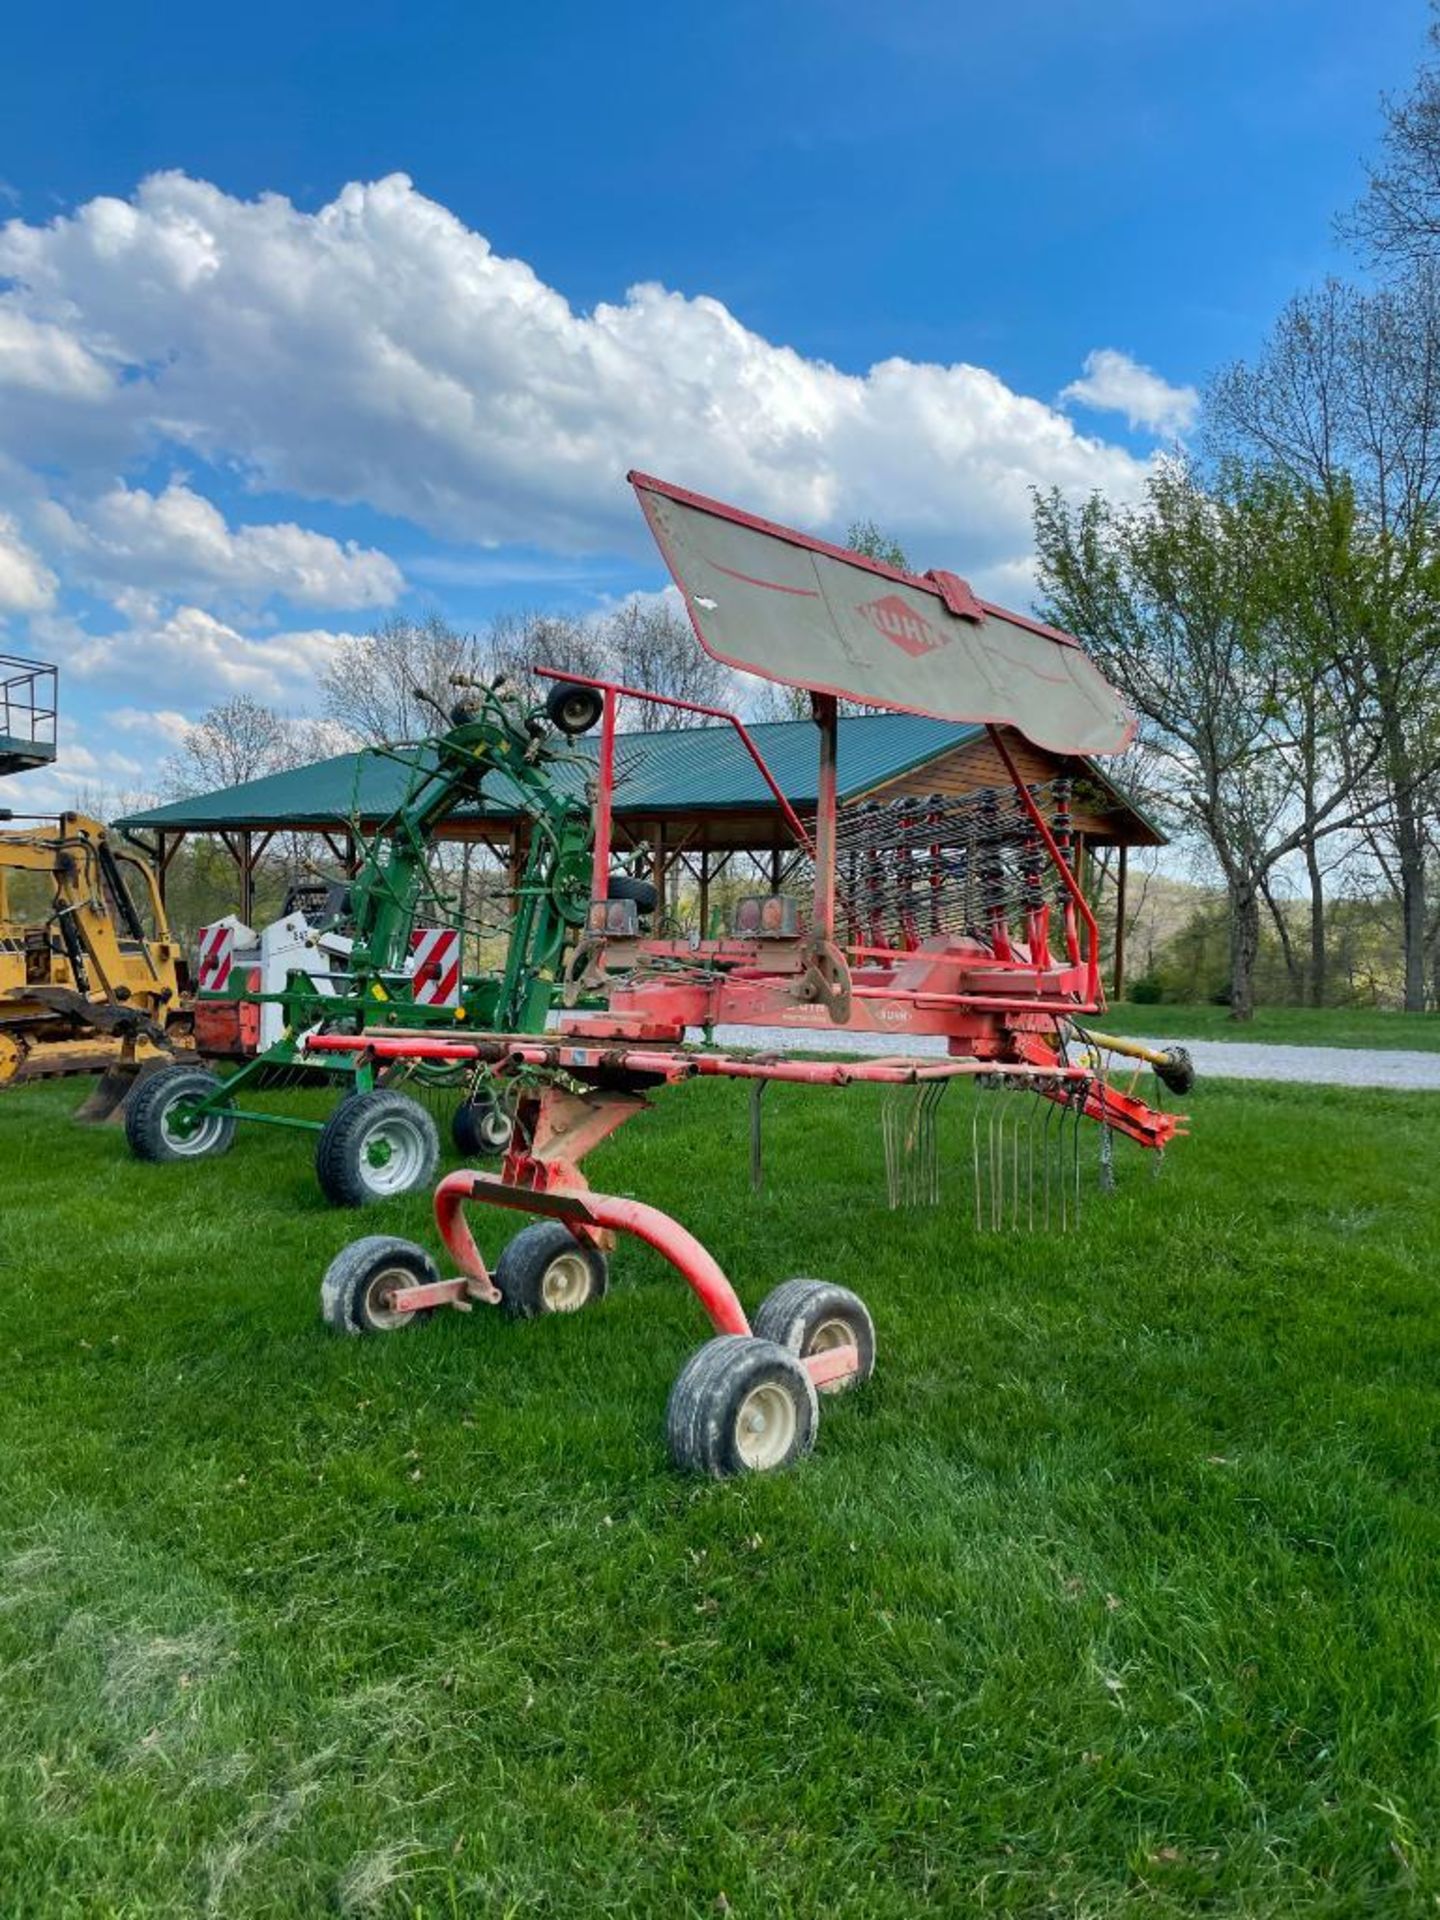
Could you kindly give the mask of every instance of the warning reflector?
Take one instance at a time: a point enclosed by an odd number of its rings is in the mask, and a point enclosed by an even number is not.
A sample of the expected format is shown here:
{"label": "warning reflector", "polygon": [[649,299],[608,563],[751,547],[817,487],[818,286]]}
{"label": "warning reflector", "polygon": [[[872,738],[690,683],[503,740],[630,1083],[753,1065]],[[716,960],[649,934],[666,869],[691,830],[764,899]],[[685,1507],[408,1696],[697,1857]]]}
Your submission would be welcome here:
{"label": "warning reflector", "polygon": [[196,978],[198,991],[203,994],[224,994],[228,989],[235,956],[236,933],[233,925],[222,922],[199,930]]}
{"label": "warning reflector", "polygon": [[461,977],[461,938],[458,930],[447,928],[416,928],[411,933],[412,968],[411,973],[412,996],[417,1005],[457,1007],[460,1003]]}

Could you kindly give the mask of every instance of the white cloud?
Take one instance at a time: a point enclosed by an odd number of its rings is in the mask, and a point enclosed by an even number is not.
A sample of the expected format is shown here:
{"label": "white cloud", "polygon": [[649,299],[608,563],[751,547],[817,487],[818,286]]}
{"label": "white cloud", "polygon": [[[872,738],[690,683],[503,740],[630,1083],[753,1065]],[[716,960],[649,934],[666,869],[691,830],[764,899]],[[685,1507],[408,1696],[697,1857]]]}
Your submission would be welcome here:
{"label": "white cloud", "polygon": [[1175,435],[1193,427],[1199,411],[1199,393],[1194,386],[1173,386],[1149,368],[1115,348],[1099,348],[1086,355],[1082,377],[1064,388],[1059,399],[1095,410],[1124,414],[1131,428],[1143,428],[1157,434]]}
{"label": "white cloud", "polygon": [[16,814],[50,814],[72,809],[108,814],[123,793],[136,790],[151,769],[146,761],[113,746],[104,727],[90,728],[61,712],[57,757],[40,769],[6,778],[0,800]]}
{"label": "white cloud", "polygon": [[15,522],[10,516],[0,513],[0,613],[36,613],[53,605],[57,583],[56,578],[22,540]]}
{"label": "white cloud", "polygon": [[229,527],[215,505],[176,479],[158,494],[121,483],[73,513],[52,501],[35,518],[52,545],[68,554],[71,570],[102,590],[202,597],[212,590],[262,598],[278,595],[297,604],[338,608],[389,606],[405,586],[401,572],[385,554],[286,523]]}
{"label": "white cloud", "polygon": [[173,745],[182,745],[195,723],[186,714],[172,709],[143,709],[129,706],[106,710],[102,717],[105,724],[124,733],[157,737]]}
{"label": "white cloud", "polygon": [[[144,181],[131,200],[97,199],[42,228],[15,219],[0,229],[0,273],[15,282],[0,307],[32,327],[60,329],[77,354],[117,372],[109,400],[64,442],[70,465],[110,466],[169,445],[238,465],[258,486],[370,506],[471,544],[520,542],[569,552],[646,546],[640,522],[620,478],[632,463],[808,527],[839,529],[852,517],[872,516],[906,540],[919,561],[975,573],[1028,552],[1030,485],[1133,494],[1146,468],[1126,450],[1080,432],[1061,410],[1015,392],[983,367],[885,360],[863,374],[848,373],[750,331],[717,300],[644,284],[586,314],[399,176],[347,188],[312,215],[277,194],[246,202],[173,172]],[[10,442],[35,462],[53,457],[53,421],[33,411],[13,417]]]}
{"label": "white cloud", "polygon": [[234,693],[245,693],[262,702],[284,706],[313,699],[315,677],[354,637],[326,630],[305,630],[250,637],[198,607],[186,605],[159,619],[138,621],[108,636],[91,635],[67,623],[62,656],[66,672],[81,680],[131,687],[147,685],[176,688],[195,709]]}
{"label": "white cloud", "polygon": [[0,388],[24,389],[70,399],[96,399],[113,390],[113,378],[102,362],[61,325],[29,318],[16,302],[0,302]]}

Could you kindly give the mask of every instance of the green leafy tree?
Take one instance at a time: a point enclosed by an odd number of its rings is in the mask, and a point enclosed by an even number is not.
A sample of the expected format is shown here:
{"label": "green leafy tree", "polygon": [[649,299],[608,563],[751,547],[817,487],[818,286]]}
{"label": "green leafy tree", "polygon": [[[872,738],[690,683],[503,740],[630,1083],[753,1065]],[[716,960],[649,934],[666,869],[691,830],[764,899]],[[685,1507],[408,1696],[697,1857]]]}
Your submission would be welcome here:
{"label": "green leafy tree", "polygon": [[1263,462],[1318,505],[1313,522],[1343,543],[1330,553],[1323,577],[1332,590],[1332,637],[1353,682],[1364,690],[1352,745],[1382,789],[1364,827],[1368,846],[1398,907],[1404,957],[1404,1005],[1414,1011],[1424,1006],[1428,873],[1436,852],[1433,816],[1440,722],[1440,599],[1437,595],[1437,529],[1440,525],[1440,268],[1440,263],[1417,265],[1392,285],[1360,291],[1334,280],[1289,302],[1255,360],[1230,367],[1206,396],[1211,443],[1222,454]]}
{"label": "green leafy tree", "polygon": [[851,523],[847,531],[845,544],[853,551],[870,560],[907,572],[913,570],[904,548],[895,538],[880,528],[873,519],[866,518]]}
{"label": "green leafy tree", "polygon": [[1300,850],[1356,826],[1369,805],[1364,786],[1372,765],[1344,750],[1357,696],[1318,644],[1319,628],[1293,614],[1288,599],[1320,537],[1312,504],[1275,477],[1231,467],[1208,489],[1191,463],[1171,460],[1152,476],[1139,506],[1121,507],[1097,494],[1075,507],[1056,490],[1035,500],[1035,528],[1040,582],[1049,619],[1084,638],[1092,656],[1137,712],[1151,760],[1165,772],[1171,810],[1209,849],[1225,881],[1229,920],[1231,1012],[1237,1021],[1251,1018],[1263,915],[1277,870]]}

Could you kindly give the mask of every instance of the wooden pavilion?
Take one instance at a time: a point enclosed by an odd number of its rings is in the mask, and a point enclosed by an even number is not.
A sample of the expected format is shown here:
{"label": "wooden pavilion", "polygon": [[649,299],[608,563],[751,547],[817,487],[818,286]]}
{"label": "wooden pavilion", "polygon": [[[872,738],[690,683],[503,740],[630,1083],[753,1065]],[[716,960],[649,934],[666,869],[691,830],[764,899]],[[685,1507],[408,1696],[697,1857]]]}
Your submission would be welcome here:
{"label": "wooden pavilion", "polygon": [[[615,844],[647,848],[661,890],[685,877],[697,890],[701,925],[708,922],[711,887],[739,861],[748,861],[772,891],[784,886],[797,856],[772,797],[732,727],[707,726],[617,737]],[[407,752],[366,749],[131,815],[117,824],[154,860],[162,885],[178,851],[192,835],[211,835],[229,851],[236,871],[235,909],[244,920],[253,913],[256,867],[279,834],[314,835],[345,871],[354,872],[360,842],[400,804],[413,761]],[[901,713],[879,712],[845,716],[839,724],[838,794],[842,807],[942,794],[952,798],[1009,782],[985,728]],[[1005,741],[1026,781],[1071,780],[1078,866],[1083,881],[1096,851],[1112,848],[1116,936],[1111,957],[1112,991],[1123,991],[1127,850],[1164,845],[1165,835],[1092,759],[1052,754],[1007,729]],[[755,724],[749,731],[791,803],[802,816],[814,809],[818,760],[813,723],[796,720]],[[513,871],[524,854],[527,821],[495,803],[461,808],[442,828],[441,839],[478,844]],[[583,764],[562,771],[582,790],[585,778]],[[580,757],[594,745],[580,741]]]}

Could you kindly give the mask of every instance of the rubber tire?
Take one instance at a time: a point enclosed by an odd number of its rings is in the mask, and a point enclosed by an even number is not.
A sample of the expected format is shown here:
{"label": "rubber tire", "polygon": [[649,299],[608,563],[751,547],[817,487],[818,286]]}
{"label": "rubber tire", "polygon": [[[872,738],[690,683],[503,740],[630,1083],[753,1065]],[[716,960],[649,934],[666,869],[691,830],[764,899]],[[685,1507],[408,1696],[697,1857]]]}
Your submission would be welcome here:
{"label": "rubber tire", "polygon": [[591,1290],[574,1312],[601,1299],[608,1289],[608,1262],[603,1251],[580,1243],[560,1221],[538,1221],[522,1229],[506,1245],[493,1272],[493,1281],[502,1296],[505,1311],[513,1318],[532,1319],[557,1310],[548,1305],[544,1292],[544,1277],[558,1255],[579,1252],[584,1256],[592,1277]]}
{"label": "rubber tire", "polygon": [[1192,1058],[1184,1047],[1171,1047],[1164,1050],[1163,1063],[1155,1063],[1154,1068],[1155,1075],[1168,1090],[1178,1095],[1185,1095],[1192,1091],[1196,1082],[1196,1074]]}
{"label": "rubber tire", "polygon": [[591,730],[603,716],[605,695],[598,689],[587,687],[574,682],[560,681],[553,685],[546,697],[545,714],[558,731],[570,737],[577,737]]}
{"label": "rubber tire", "polygon": [[607,896],[610,900],[635,902],[640,917],[649,917],[655,912],[658,902],[658,893],[654,883],[648,880],[619,874],[608,877]]}
{"label": "rubber tire", "polygon": [[136,1158],[157,1164],[214,1157],[227,1151],[233,1143],[236,1121],[233,1112],[220,1116],[215,1141],[202,1151],[186,1152],[166,1137],[163,1124],[166,1112],[180,1097],[211,1097],[223,1084],[219,1077],[202,1069],[178,1063],[142,1077],[131,1090],[124,1104],[124,1126],[130,1151]]}
{"label": "rubber tire", "polygon": [[321,1317],[333,1331],[350,1336],[398,1331],[430,1318],[435,1309],[426,1307],[386,1320],[376,1320],[368,1296],[373,1279],[388,1269],[400,1268],[413,1274],[417,1283],[433,1283],[440,1278],[437,1266],[427,1251],[415,1243],[391,1236],[371,1235],[351,1243],[334,1258],[321,1283]]}
{"label": "rubber tire", "polygon": [[[674,1383],[666,1410],[667,1447],[677,1469],[719,1479],[756,1470],[774,1471],[795,1464],[813,1449],[819,1414],[816,1392],[802,1363],[785,1348],[770,1340],[726,1333],[710,1340],[690,1357]],[[756,1469],[744,1460],[738,1445],[738,1418],[741,1404],[756,1387],[769,1384],[781,1385],[790,1392],[796,1415],[795,1433],[783,1457],[764,1469]]]}
{"label": "rubber tire", "polygon": [[[513,1136],[513,1117],[493,1099],[482,1096],[478,1099],[462,1101],[456,1108],[451,1120],[451,1134],[455,1149],[464,1158],[496,1158],[507,1151]],[[497,1137],[501,1126],[505,1131],[503,1139]]]}
{"label": "rubber tire", "polygon": [[858,1295],[843,1286],[799,1276],[781,1284],[765,1299],[752,1320],[755,1336],[771,1340],[803,1360],[813,1351],[816,1334],[828,1322],[844,1322],[860,1355],[857,1373],[816,1390],[829,1394],[840,1394],[866,1383],[873,1374],[875,1363],[875,1328],[868,1309]]}
{"label": "rubber tire", "polygon": [[[433,1185],[440,1158],[439,1140],[433,1119],[425,1108],[408,1096],[385,1090],[351,1093],[336,1106],[321,1132],[316,1146],[315,1165],[317,1180],[328,1201],[335,1206],[360,1207]],[[419,1129],[422,1145],[421,1165],[405,1187],[390,1189],[377,1188],[368,1178],[363,1148],[366,1135],[385,1114],[408,1117]]]}

